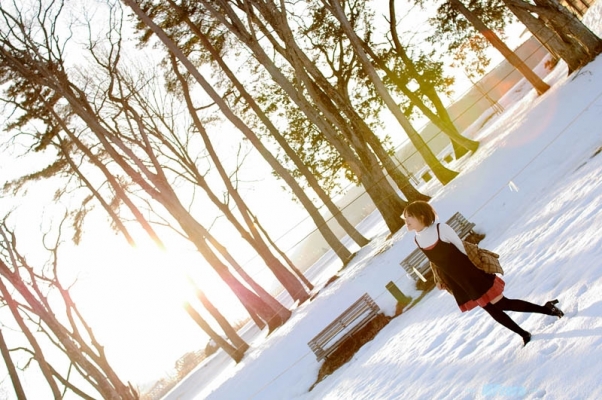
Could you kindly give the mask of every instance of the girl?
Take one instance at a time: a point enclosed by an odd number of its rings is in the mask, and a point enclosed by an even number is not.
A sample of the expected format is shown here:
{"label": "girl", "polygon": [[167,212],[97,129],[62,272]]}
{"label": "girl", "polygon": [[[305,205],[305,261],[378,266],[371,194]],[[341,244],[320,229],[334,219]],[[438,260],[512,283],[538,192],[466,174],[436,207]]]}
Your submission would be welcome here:
{"label": "girl", "polygon": [[451,292],[462,312],[468,311],[478,306],[482,307],[488,313],[499,323],[521,336],[525,345],[531,340],[531,334],[523,329],[503,311],[513,311],[546,314],[560,318],[565,314],[556,306],[557,300],[548,301],[544,306],[534,304],[521,300],[509,299],[503,296],[504,281],[496,275],[484,272],[471,262],[467,255],[463,242],[453,229],[447,224],[435,222],[437,216],[435,211],[430,204],[422,201],[417,201],[409,204],[405,209],[403,214],[408,231],[416,231],[415,242],[435,267],[433,271],[440,281],[437,285],[439,289],[445,288]]}

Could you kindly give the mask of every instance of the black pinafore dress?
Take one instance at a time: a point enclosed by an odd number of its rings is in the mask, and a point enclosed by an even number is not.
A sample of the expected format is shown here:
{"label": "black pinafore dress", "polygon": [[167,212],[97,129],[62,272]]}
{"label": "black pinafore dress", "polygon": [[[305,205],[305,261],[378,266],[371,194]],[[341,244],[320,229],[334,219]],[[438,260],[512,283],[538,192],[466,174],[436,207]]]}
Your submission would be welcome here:
{"label": "black pinafore dress", "polygon": [[451,291],[458,305],[462,312],[468,311],[478,306],[482,307],[488,304],[489,302],[502,294],[505,284],[503,280],[496,275],[487,273],[475,266],[466,255],[459,250],[454,244],[445,242],[440,239],[439,224],[437,224],[437,229],[438,239],[436,243],[428,248],[421,248],[415,237],[414,239],[418,247],[422,250],[426,257],[438,267],[437,271],[442,279]]}

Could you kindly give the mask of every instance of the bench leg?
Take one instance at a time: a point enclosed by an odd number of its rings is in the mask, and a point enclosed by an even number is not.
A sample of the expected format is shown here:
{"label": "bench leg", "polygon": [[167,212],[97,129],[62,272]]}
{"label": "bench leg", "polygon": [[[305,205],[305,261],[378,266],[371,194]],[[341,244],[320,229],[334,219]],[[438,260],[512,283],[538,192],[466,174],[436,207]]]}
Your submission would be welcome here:
{"label": "bench leg", "polygon": [[414,267],[413,266],[413,270],[416,275],[424,282],[427,282],[427,279]]}

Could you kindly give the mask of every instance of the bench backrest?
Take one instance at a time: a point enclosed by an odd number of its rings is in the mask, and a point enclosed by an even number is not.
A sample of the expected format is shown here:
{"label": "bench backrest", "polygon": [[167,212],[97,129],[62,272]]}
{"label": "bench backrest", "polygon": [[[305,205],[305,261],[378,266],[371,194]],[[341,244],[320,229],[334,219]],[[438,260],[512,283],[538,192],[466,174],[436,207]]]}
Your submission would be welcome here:
{"label": "bench backrest", "polygon": [[468,235],[475,225],[476,224],[469,222],[461,213],[457,212],[445,223],[454,229],[460,238],[464,239],[464,237]]}
{"label": "bench backrest", "polygon": [[344,333],[351,332],[376,316],[380,311],[379,307],[367,293],[362,296],[335,319],[311,340],[308,344],[311,349],[318,356],[318,360],[326,354],[325,350],[328,346],[329,342],[336,343]]}

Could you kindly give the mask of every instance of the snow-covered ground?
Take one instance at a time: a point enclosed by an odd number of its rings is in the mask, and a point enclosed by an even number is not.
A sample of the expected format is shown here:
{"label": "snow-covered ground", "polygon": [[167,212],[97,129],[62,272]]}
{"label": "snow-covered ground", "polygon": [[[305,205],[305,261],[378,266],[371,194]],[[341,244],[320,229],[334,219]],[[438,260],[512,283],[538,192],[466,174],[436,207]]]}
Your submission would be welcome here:
{"label": "snow-covered ground", "polygon": [[[506,272],[506,296],[540,303],[557,297],[566,316],[559,320],[554,317],[532,314],[509,313],[522,327],[533,334],[532,342],[524,348],[520,337],[496,323],[480,308],[462,315],[448,293],[434,290],[413,308],[394,319],[347,363],[308,392],[321,368],[306,343],[363,293],[369,293],[387,315],[393,315],[395,301],[384,285],[393,280],[405,293],[415,297],[420,294],[398,264],[415,248],[411,235],[404,229],[387,240],[388,230],[376,213],[363,222],[360,230],[373,239],[332,284],[322,290],[315,299],[295,309],[291,320],[268,337],[253,330],[246,335],[252,347],[238,365],[218,354],[209,359],[168,395],[167,399],[470,399],[493,398],[602,399],[602,391],[602,233],[602,56],[579,72],[566,78],[566,68],[561,63],[546,79],[553,87],[539,99],[529,85],[523,81],[501,101],[506,111],[472,133],[482,144],[476,154],[453,165],[462,173],[445,188],[432,184],[422,189],[430,194],[443,222],[458,210],[476,225],[477,230],[487,235],[480,245],[499,253]],[[318,288],[337,271],[335,259],[326,255],[309,273]],[[600,2],[588,14],[586,22],[597,34],[602,34]]]}

